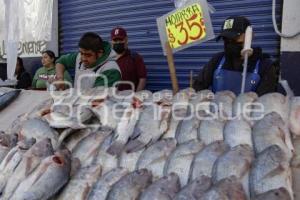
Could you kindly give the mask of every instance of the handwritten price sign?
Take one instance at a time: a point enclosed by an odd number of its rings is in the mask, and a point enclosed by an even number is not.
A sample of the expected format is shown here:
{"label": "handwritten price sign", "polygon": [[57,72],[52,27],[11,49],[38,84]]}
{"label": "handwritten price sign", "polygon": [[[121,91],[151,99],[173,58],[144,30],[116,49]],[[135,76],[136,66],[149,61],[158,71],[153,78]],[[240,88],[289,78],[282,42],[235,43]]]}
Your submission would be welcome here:
{"label": "handwritten price sign", "polygon": [[166,55],[166,42],[171,48],[173,53],[198,44],[202,43],[211,39],[215,38],[207,3],[207,0],[189,0],[187,4],[183,7],[174,10],[158,18],[157,19],[157,23],[160,39],[162,46],[164,55]]}
{"label": "handwritten price sign", "polygon": [[203,39],[206,35],[206,29],[204,21],[203,14],[200,4],[193,4],[172,14],[166,18],[165,22],[168,41],[172,49],[173,48],[177,48],[191,43],[195,41]]}

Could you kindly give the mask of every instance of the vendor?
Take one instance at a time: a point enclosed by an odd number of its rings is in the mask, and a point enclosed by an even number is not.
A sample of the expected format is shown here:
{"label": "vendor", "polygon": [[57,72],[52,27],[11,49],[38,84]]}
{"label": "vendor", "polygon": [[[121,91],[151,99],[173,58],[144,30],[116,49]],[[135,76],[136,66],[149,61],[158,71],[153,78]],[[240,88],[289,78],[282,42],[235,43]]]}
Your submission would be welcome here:
{"label": "vendor", "polygon": [[[216,92],[224,90],[228,90],[232,91],[236,94],[239,94],[241,90],[243,66],[244,59],[241,53],[244,44],[246,28],[251,25],[247,18],[240,16],[227,18],[223,24],[221,32],[217,39],[217,40],[222,39],[224,43],[224,52],[216,53],[204,67],[194,82],[193,87],[196,91],[211,88],[213,92]],[[271,92],[276,90],[278,76],[274,65],[273,65],[269,55],[262,53],[262,49],[259,47],[255,47],[252,54],[249,56],[245,88],[245,92],[253,91],[260,95]]]}
{"label": "vendor", "polygon": [[[47,85],[52,83],[55,79],[56,78],[55,61],[55,55],[53,51],[47,50],[42,53],[42,58],[41,63],[42,61],[43,66],[37,70],[34,76],[32,83],[32,88],[35,89],[47,89]],[[66,70],[64,73],[64,81],[71,83],[71,78],[68,72]]]}

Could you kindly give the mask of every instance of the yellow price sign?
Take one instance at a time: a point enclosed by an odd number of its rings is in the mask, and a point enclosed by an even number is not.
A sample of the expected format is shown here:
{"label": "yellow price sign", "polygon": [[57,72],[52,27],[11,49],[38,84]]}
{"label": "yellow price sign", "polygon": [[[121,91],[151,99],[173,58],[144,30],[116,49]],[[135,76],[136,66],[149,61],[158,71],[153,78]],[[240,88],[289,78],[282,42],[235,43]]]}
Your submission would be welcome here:
{"label": "yellow price sign", "polygon": [[191,43],[195,41],[203,39],[206,35],[206,29],[204,21],[202,9],[200,4],[196,3],[181,9],[174,13],[168,16],[165,21],[166,26],[166,30],[168,41],[172,49],[173,48],[177,48]]}

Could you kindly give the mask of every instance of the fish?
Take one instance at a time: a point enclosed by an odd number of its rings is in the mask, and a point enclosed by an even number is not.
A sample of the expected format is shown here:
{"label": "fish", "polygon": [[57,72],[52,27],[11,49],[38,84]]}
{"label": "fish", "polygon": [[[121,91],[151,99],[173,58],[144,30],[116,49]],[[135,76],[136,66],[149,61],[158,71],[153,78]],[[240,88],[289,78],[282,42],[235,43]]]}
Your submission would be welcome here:
{"label": "fish", "polygon": [[260,153],[255,160],[252,167],[250,174],[250,180],[249,182],[251,198],[253,198],[259,195],[274,189],[285,188],[288,192],[291,198],[293,199],[292,184],[292,176],[289,162],[289,158],[285,151],[281,149],[280,145],[272,145],[267,148]]}
{"label": "fish", "polygon": [[63,142],[66,147],[72,152],[74,149],[78,144],[78,143],[89,135],[93,133],[92,129],[88,128],[84,128],[86,129],[75,130],[75,132],[71,133],[67,136],[65,138]]}
{"label": "fish", "polygon": [[281,187],[281,188],[276,189],[272,190],[266,192],[256,196],[253,200],[292,200],[292,198],[291,198],[289,193],[286,189]]}
{"label": "fish", "polygon": [[[149,146],[159,140],[165,132],[167,128],[167,124],[164,124],[163,119],[164,121],[165,114],[168,115],[169,109],[168,111],[169,107],[168,105],[167,108],[161,106],[154,103],[144,107],[143,111],[139,120],[135,128],[133,136],[131,138],[127,144],[126,143],[125,151],[129,153],[132,152],[137,151],[144,148],[144,147]],[[164,110],[159,110],[162,109]]]}
{"label": "fish", "polygon": [[111,145],[107,150],[108,154],[120,156],[121,153],[124,149],[127,142],[132,134],[133,134],[135,126],[139,119],[140,118],[141,108],[140,106],[136,107],[132,105],[126,108],[120,121],[118,124],[116,129],[114,135],[113,141]]}
{"label": "fish", "polygon": [[207,145],[216,141],[223,140],[224,140],[223,132],[225,124],[225,122],[221,120],[217,119],[212,119],[214,120],[205,120],[201,121],[200,128],[199,126],[198,133],[198,139],[199,139],[204,142],[205,145]]}
{"label": "fish", "polygon": [[3,193],[4,194],[2,198],[5,199],[9,199],[15,190],[18,186],[28,175],[32,173],[41,162],[43,159],[49,156],[54,154],[54,151],[49,138],[46,138],[34,144],[30,149],[25,152],[22,158],[22,159],[18,165],[15,169],[13,173],[9,178],[6,184],[6,186]]}
{"label": "fish", "polygon": [[2,161],[0,165],[0,192],[2,193],[4,189],[7,182],[7,181],[14,172],[17,167],[21,161],[23,157],[23,154],[37,141],[33,138],[29,138],[31,139],[28,139],[21,141],[18,142],[17,146],[16,146],[10,150]]}
{"label": "fish", "polygon": [[66,149],[62,149],[54,153],[55,154],[44,159],[35,171],[28,176],[25,180],[21,182],[15,191],[11,198],[17,200],[32,199],[48,199],[54,196],[68,181],[70,177],[71,167],[71,153]]}
{"label": "fish", "polygon": [[107,196],[113,185],[117,182],[124,176],[127,174],[128,174],[128,170],[124,168],[120,167],[117,167],[106,173],[101,177],[98,179],[96,183],[92,188],[89,194],[87,199],[90,200],[106,200]]}
{"label": "fish", "polygon": [[123,200],[127,200],[138,199],[138,198],[144,189],[148,187],[152,182],[152,177],[151,172],[145,169],[141,169],[130,173],[124,176],[112,186],[112,188],[109,192],[107,199],[108,200],[118,200],[122,199]]}
{"label": "fish", "polygon": [[174,173],[170,173],[170,174],[161,178],[154,182],[149,186],[143,192],[139,198],[141,200],[167,200],[174,199],[175,196],[178,191],[179,193],[180,188],[180,184],[178,175]]}
{"label": "fish", "polygon": [[212,172],[212,177],[213,183],[216,183],[221,180],[229,177],[234,176],[236,177],[238,181],[240,181],[247,196],[248,197],[250,197],[249,186],[249,174],[252,163],[254,159],[254,154],[252,149],[249,145],[245,144],[244,144],[233,147],[222,155],[217,160],[214,164]]}
{"label": "fish", "polygon": [[299,187],[300,183],[300,178],[299,180],[300,174],[300,138],[298,137],[293,139],[293,143],[295,147],[295,154],[291,161],[290,165],[292,172],[292,184],[294,195],[294,199],[299,199],[300,195]]}
{"label": "fish", "polygon": [[263,113],[259,108],[256,112],[257,106],[257,105],[252,109],[254,109],[251,115],[254,121],[260,120],[261,119],[266,115],[270,113],[275,112],[281,116],[282,120],[286,123],[288,122],[289,115],[290,103],[291,103],[289,97],[287,97],[279,93],[268,93],[258,98],[255,102],[256,104],[260,104],[263,109]]}
{"label": "fish", "polygon": [[229,146],[223,141],[216,141],[204,147],[199,153],[195,155],[191,168],[189,178],[189,182],[198,178],[198,177],[205,176],[211,178],[212,176],[212,172],[213,166],[217,159],[229,150]]}
{"label": "fish", "polygon": [[206,176],[202,176],[198,177],[192,181],[180,190],[179,193],[177,193],[174,199],[175,200],[196,200],[200,199],[207,190],[209,190],[212,185],[212,182],[210,177]]}
{"label": "fish", "polygon": [[232,176],[221,180],[215,184],[214,185],[211,189],[206,192],[205,192],[203,196],[198,199],[200,200],[217,200],[215,199],[222,200],[247,200],[246,195],[241,184],[237,179],[235,176]]}
{"label": "fish", "polygon": [[58,200],[67,200],[65,199],[80,200],[87,199],[93,187],[97,181],[97,180],[101,175],[101,166],[99,165],[89,165],[91,166],[81,168],[74,176],[70,178],[70,180],[67,185],[63,188],[62,192],[54,199]]}
{"label": "fish", "polygon": [[118,166],[118,158],[116,155],[112,155],[107,152],[107,149],[110,147],[113,136],[113,134],[111,134],[107,136],[101,145],[97,155],[94,162],[96,164],[98,164],[102,166],[102,174],[104,174]]}
{"label": "fish", "polygon": [[35,138],[38,142],[46,137],[51,139],[52,145],[55,149],[58,143],[56,142],[59,140],[59,136],[58,132],[54,129],[51,128],[48,123],[44,121],[39,118],[32,118],[34,119],[27,120],[23,125],[19,133],[19,138],[31,138],[29,137]]}
{"label": "fish", "polygon": [[140,156],[136,165],[136,169],[141,169],[145,168],[152,172],[153,178],[155,180],[162,177],[163,175],[163,170],[165,163],[166,163],[168,158],[172,152],[176,147],[177,141],[176,143],[176,139],[172,138],[167,138],[159,141],[150,146],[144,151],[142,153]]}
{"label": "fish", "polygon": [[293,97],[292,100],[290,108],[289,123],[289,129],[293,135],[295,137],[300,135],[300,97]]}
{"label": "fish", "polygon": [[1,111],[14,101],[19,95],[21,92],[21,90],[13,90],[11,91],[10,91],[0,95],[0,111]]}
{"label": "fish", "polygon": [[231,147],[234,147],[238,145],[245,144],[249,145],[252,149],[253,148],[252,139],[252,132],[251,125],[246,121],[242,119],[232,119],[234,120],[227,121],[225,125],[223,133],[224,137],[224,141]]}
{"label": "fish", "polygon": [[121,167],[128,169],[128,171],[134,171],[136,167],[136,165],[140,156],[143,152],[146,149],[141,149],[141,150],[130,153],[128,153],[125,151],[124,150],[118,160],[118,166]]}
{"label": "fish", "polygon": [[200,121],[197,117],[195,111],[192,111],[189,105],[188,109],[186,119],[183,119],[178,126],[177,133],[176,131],[175,137],[179,144],[186,142],[193,139],[198,139],[198,129],[200,125]]}
{"label": "fish", "polygon": [[276,145],[280,146],[281,149],[285,151],[287,155],[291,158],[293,155],[293,147],[289,147],[287,143],[291,143],[290,133],[289,132],[286,128],[285,124],[283,120],[279,114],[275,112],[271,112],[273,113],[266,114],[264,118],[256,123],[253,127],[252,135],[253,139],[254,149],[257,156],[260,153],[268,147],[276,144]]}
{"label": "fish", "polygon": [[81,167],[86,167],[92,164],[95,160],[100,149],[101,145],[104,141],[107,136],[111,134],[111,131],[105,131],[99,130],[95,132],[90,134],[79,142],[74,148],[72,151],[72,155],[75,157],[79,158],[81,165]]}
{"label": "fish", "polygon": [[189,101],[189,95],[185,92],[179,92],[173,97],[172,108],[171,119],[169,127],[166,133],[164,134],[163,138],[175,138],[178,127],[178,126],[180,123],[185,117],[187,113]]}
{"label": "fish", "polygon": [[236,95],[231,91],[225,90],[227,91],[222,91],[215,93],[215,96],[212,102],[213,102],[213,106],[214,105],[211,110],[212,113],[217,113],[219,117],[220,120],[227,120],[232,118],[233,114],[232,115],[233,107],[233,103],[236,97]]}
{"label": "fish", "polygon": [[0,132],[0,164],[10,150],[12,148],[17,145],[18,139],[18,135],[16,134],[5,134],[4,132]]}
{"label": "fish", "polygon": [[203,149],[204,145],[203,143],[196,140],[192,140],[185,143],[181,144],[175,149],[173,151],[169,157],[164,167],[164,175],[166,175],[172,172],[177,173],[177,174],[180,178],[180,182],[181,186],[185,186],[188,182],[188,179],[191,166],[195,154],[196,154]]}
{"label": "fish", "polygon": [[247,92],[237,96],[233,103],[233,117],[240,119],[243,119],[251,123],[251,107],[256,100],[258,99],[258,95],[254,92]]}

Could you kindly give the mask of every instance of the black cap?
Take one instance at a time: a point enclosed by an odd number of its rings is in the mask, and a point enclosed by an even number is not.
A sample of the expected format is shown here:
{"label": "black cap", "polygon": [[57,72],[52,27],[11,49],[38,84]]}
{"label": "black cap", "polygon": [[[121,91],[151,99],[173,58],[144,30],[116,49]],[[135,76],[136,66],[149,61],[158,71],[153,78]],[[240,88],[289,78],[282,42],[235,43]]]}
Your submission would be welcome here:
{"label": "black cap", "polygon": [[221,38],[224,38],[233,39],[238,36],[245,32],[247,27],[251,25],[250,21],[245,17],[241,16],[230,16],[232,17],[228,17],[224,22],[222,26],[222,30],[220,34],[216,39],[217,41]]}

